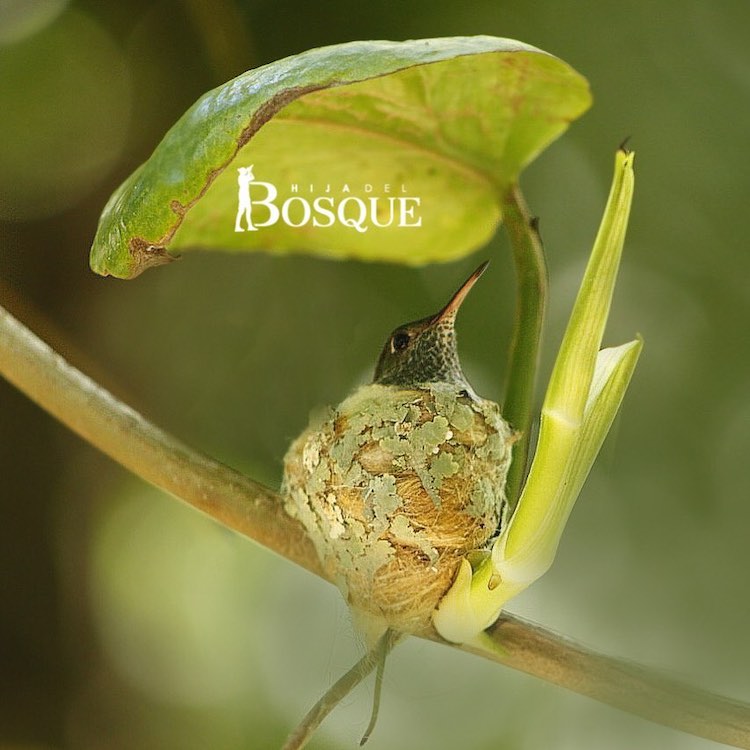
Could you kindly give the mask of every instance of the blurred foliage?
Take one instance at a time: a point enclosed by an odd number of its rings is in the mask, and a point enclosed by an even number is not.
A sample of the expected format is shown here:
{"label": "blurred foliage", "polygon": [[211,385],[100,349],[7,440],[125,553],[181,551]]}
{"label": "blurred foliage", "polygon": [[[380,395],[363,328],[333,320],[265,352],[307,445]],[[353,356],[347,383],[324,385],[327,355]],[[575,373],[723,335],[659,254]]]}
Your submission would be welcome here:
{"label": "blurred foliage", "polygon": [[[602,650],[651,663],[706,687],[750,700],[749,585],[750,476],[744,458],[750,448],[748,316],[750,263],[740,222],[750,182],[744,155],[746,123],[739,113],[750,86],[746,0],[668,0],[630,3],[412,0],[398,4],[375,0],[353,11],[350,4],[300,2],[65,2],[13,0],[0,4],[0,301],[103,384],[182,438],[269,483],[278,482],[282,452],[316,405],[336,401],[370,373],[383,338],[395,325],[430,312],[488,254],[495,260],[458,320],[462,358],[478,393],[499,396],[512,311],[512,268],[504,239],[464,262],[418,269],[308,259],[195,255],[129,283],[95,278],[86,265],[98,213],[115,186],[147,157],[164,132],[201,93],[246,69],[314,46],[350,40],[486,33],[521,39],[559,55],[591,80],[595,107],[526,172],[523,188],[541,223],[550,261],[552,296],[545,362],[548,371],[605,200],[613,149],[628,134],[637,153],[638,189],[607,343],[623,340],[638,328],[647,345],[618,426],[581,496],[552,570],[510,608]],[[338,592],[143,486],[71,435],[6,385],[0,382],[0,744],[29,748],[272,748],[330,681],[352,662],[357,649]],[[710,744],[653,726],[521,675],[417,640],[399,647],[387,668],[381,722],[369,746],[429,748],[708,748]],[[363,689],[325,724],[317,748],[351,747],[366,723],[368,688]]]}

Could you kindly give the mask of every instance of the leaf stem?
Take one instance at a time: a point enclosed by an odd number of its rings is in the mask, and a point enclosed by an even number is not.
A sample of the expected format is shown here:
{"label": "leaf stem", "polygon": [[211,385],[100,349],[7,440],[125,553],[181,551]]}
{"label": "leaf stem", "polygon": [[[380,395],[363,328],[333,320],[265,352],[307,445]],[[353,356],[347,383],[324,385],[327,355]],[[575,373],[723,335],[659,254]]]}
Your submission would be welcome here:
{"label": "leaf stem", "polygon": [[[165,490],[222,523],[318,575],[326,577],[301,526],[284,512],[282,499],[272,491],[212,459],[199,454],[156,427],[78,371],[0,307],[0,373],[45,410],[94,445],[140,477]],[[637,715],[692,734],[750,750],[750,706],[677,682],[645,667],[592,652],[559,635],[505,613],[487,632],[503,653],[447,643],[432,630],[418,635],[472,652]]]}
{"label": "leaf stem", "polygon": [[515,184],[507,191],[502,200],[503,222],[510,238],[516,272],[516,306],[513,338],[510,349],[507,382],[503,405],[503,416],[521,436],[513,449],[513,460],[506,480],[506,492],[511,512],[515,508],[526,475],[535,391],[542,333],[548,294],[548,279],[545,256],[540,236],[519,186]]}

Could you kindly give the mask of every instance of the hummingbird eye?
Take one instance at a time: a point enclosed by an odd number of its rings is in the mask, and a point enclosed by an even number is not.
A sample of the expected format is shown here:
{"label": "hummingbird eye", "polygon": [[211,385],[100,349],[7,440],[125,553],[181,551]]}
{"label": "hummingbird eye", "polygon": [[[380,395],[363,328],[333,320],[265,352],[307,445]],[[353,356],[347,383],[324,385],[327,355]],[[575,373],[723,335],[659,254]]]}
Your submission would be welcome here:
{"label": "hummingbird eye", "polygon": [[410,335],[404,331],[398,331],[391,337],[391,352],[396,353],[404,350],[408,345],[411,339]]}

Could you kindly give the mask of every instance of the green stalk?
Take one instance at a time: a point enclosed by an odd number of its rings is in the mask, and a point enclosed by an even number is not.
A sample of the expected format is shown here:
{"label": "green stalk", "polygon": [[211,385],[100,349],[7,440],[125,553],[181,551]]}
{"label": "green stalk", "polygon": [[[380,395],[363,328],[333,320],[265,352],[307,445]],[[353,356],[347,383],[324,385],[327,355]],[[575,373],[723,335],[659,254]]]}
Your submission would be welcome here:
{"label": "green stalk", "polygon": [[540,236],[518,185],[513,185],[502,199],[503,221],[510,238],[516,272],[516,305],[513,337],[510,350],[506,390],[503,401],[503,416],[521,436],[513,449],[513,460],[506,480],[506,493],[511,512],[516,506],[526,474],[542,333],[544,323],[548,293],[548,279],[545,256]]}
{"label": "green stalk", "polygon": [[[538,554],[540,558],[547,556],[532,548],[542,544],[553,555],[562,527],[547,535],[549,516],[568,502],[569,489],[562,481],[581,434],[581,427],[616,281],[634,188],[633,161],[635,154],[617,151],[614,178],[605,211],[573,310],[557,356],[543,404],[538,447],[521,500],[505,535],[503,554],[507,560],[524,549],[524,555]],[[605,435],[600,435],[599,445]]]}

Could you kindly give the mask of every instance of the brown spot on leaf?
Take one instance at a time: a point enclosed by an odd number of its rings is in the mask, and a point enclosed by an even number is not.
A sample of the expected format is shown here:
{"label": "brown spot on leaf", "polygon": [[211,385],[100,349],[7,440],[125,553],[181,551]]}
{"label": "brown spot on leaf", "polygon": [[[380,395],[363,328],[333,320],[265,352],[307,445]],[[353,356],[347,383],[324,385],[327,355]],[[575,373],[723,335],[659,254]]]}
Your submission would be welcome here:
{"label": "brown spot on leaf", "polygon": [[186,211],[186,207],[178,200],[172,200],[170,203],[170,209],[176,214],[181,217],[183,217]]}
{"label": "brown spot on leaf", "polygon": [[240,151],[260,129],[266,123],[282,108],[296,99],[310,92],[326,88],[337,84],[334,82],[323,85],[292,87],[275,95],[256,110],[247,126],[241,131],[232,154],[225,162],[208,171],[203,185],[195,197],[185,203],[175,199],[171,200],[169,206],[177,219],[157,242],[151,243],[140,237],[131,239],[129,247],[130,253],[135,261],[131,278],[138,275],[148,268],[169,263],[177,257],[169,254],[166,248],[190,209],[202,198],[215,180],[231,163]]}
{"label": "brown spot on leaf", "polygon": [[148,268],[167,264],[178,258],[168,253],[165,247],[151,244],[142,238],[137,237],[131,239],[129,243],[129,252],[134,262],[134,264],[131,270],[132,274],[131,278],[134,278]]}
{"label": "brown spot on leaf", "polygon": [[265,123],[269,121],[278,111],[288,104],[306,94],[330,87],[336,83],[330,83],[325,85],[316,85],[293,87],[278,93],[258,108],[250,122],[242,131],[237,141],[237,151],[244,147]]}

